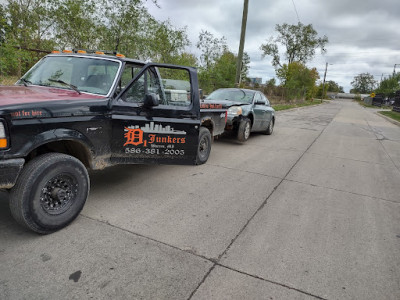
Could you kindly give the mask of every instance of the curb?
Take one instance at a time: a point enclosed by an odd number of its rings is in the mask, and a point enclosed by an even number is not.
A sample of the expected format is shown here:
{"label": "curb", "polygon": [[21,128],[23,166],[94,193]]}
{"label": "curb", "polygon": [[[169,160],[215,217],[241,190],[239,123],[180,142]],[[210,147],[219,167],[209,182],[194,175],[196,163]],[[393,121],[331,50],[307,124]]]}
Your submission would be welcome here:
{"label": "curb", "polygon": [[376,114],[390,122],[398,126],[400,126],[400,122],[393,119],[384,115],[379,113],[380,112],[375,112],[375,114]]}

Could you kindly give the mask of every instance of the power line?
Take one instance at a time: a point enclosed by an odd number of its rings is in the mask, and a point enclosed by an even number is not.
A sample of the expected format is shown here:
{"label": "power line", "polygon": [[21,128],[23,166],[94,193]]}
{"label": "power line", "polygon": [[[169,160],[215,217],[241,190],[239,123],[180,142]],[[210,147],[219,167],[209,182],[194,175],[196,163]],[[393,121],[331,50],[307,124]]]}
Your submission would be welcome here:
{"label": "power line", "polygon": [[297,10],[294,0],[292,0],[292,1],[296,15],[299,23],[301,23],[300,20]]}

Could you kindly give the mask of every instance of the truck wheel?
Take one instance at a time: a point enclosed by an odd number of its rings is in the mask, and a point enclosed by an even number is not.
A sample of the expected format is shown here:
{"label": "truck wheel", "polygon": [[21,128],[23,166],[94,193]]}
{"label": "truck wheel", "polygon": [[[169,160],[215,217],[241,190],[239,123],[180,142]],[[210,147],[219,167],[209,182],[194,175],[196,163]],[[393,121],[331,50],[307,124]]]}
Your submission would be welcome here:
{"label": "truck wheel", "polygon": [[269,123],[267,128],[263,133],[267,135],[271,135],[273,132],[274,126],[274,122],[275,122],[274,118],[272,118]]}
{"label": "truck wheel", "polygon": [[203,164],[208,160],[211,150],[211,135],[210,131],[206,128],[204,127],[200,127],[199,138],[199,143],[197,152],[196,163],[198,165]]}
{"label": "truck wheel", "polygon": [[244,142],[248,140],[250,135],[251,129],[251,123],[249,119],[247,118],[243,118],[240,122],[237,135],[237,139],[241,142]]}
{"label": "truck wheel", "polygon": [[82,210],[88,196],[90,183],[88,173],[84,165],[77,159],[68,155],[57,153],[49,153],[37,157],[26,164],[18,178],[16,184],[12,189],[10,195],[10,209],[13,216],[18,223],[38,233],[47,234],[58,230],[66,226],[74,220]]}

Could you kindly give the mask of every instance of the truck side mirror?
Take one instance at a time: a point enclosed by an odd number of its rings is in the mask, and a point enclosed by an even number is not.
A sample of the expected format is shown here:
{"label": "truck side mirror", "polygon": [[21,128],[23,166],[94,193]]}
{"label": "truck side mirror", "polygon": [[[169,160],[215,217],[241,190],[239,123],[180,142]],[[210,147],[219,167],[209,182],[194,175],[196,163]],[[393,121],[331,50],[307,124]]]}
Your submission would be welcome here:
{"label": "truck side mirror", "polygon": [[153,93],[148,93],[150,94],[146,94],[143,107],[147,107],[149,108],[151,107],[158,106],[159,104],[159,96],[157,94]]}

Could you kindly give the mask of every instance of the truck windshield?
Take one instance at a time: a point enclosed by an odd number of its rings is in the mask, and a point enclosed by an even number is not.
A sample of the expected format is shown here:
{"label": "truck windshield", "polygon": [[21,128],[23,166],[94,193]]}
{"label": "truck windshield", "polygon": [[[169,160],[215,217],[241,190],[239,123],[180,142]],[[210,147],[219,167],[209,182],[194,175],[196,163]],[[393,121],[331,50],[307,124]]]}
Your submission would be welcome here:
{"label": "truck windshield", "polygon": [[44,58],[40,61],[19,80],[17,84],[48,86],[60,88],[75,89],[79,91],[102,95],[107,95],[111,88],[117,73],[120,66],[120,62],[111,60],[87,57],[65,56],[49,56]]}
{"label": "truck windshield", "polygon": [[252,103],[254,92],[241,89],[218,89],[210,94],[206,99],[207,100],[227,100],[239,103],[247,104],[248,103]]}

